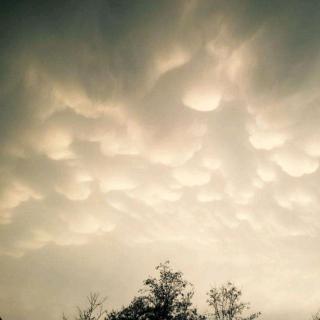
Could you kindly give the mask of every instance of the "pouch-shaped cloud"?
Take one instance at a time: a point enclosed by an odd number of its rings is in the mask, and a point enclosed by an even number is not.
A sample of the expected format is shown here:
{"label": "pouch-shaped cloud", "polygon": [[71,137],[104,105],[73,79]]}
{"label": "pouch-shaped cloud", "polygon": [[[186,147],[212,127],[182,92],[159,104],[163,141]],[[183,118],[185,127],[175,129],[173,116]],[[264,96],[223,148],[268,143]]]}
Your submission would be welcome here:
{"label": "pouch-shaped cloud", "polygon": [[275,180],[276,180],[277,174],[276,175],[276,170],[272,164],[273,163],[269,163],[266,162],[258,164],[257,173],[261,179],[265,182],[271,182]]}
{"label": "pouch-shaped cloud", "polygon": [[219,168],[221,165],[221,161],[217,158],[209,155],[205,155],[204,157],[203,155],[202,163],[204,167],[211,170],[215,170]]}
{"label": "pouch-shaped cloud", "polygon": [[205,112],[214,110],[218,108],[221,102],[222,96],[218,89],[216,88],[214,83],[212,83],[212,86],[208,85],[204,86],[195,86],[188,90],[184,95],[182,99],[183,103],[188,107],[195,110]]}
{"label": "pouch-shaped cloud", "polygon": [[152,207],[157,206],[162,203],[174,202],[179,201],[182,195],[182,192],[176,189],[166,186],[166,187],[160,184],[158,185],[153,183],[149,183],[145,182],[144,184],[133,190],[129,192],[130,196],[135,199],[137,199],[148,205]]}
{"label": "pouch-shaped cloud", "polygon": [[12,181],[7,185],[0,190],[0,223],[6,224],[11,222],[11,216],[13,209],[17,207],[23,203],[31,199],[38,200],[42,199],[42,195],[34,190],[30,187],[19,181],[15,181],[13,177],[11,177]]}
{"label": "pouch-shaped cloud", "polygon": [[294,177],[300,177],[306,174],[310,174],[314,172],[318,169],[319,165],[319,161],[316,159],[306,155],[302,151],[294,150],[283,149],[278,151],[272,156],[272,160],[280,166],[283,171],[290,175]]}
{"label": "pouch-shaped cloud", "polygon": [[107,192],[117,190],[117,191],[124,190],[130,190],[135,188],[138,184],[136,180],[129,176],[127,176],[123,173],[117,173],[103,177],[100,178],[100,187],[102,192]]}
{"label": "pouch-shaped cloud", "polygon": [[23,251],[28,250],[36,250],[44,247],[51,240],[50,235],[46,235],[42,232],[41,231],[41,235],[34,234],[33,238],[21,241],[17,241],[17,243],[15,244],[17,248],[16,252],[12,252],[12,256],[18,257],[22,257]]}
{"label": "pouch-shaped cloud", "polygon": [[79,88],[65,84],[62,86],[58,83],[52,82],[51,84],[54,88],[55,96],[57,101],[65,108],[69,108],[76,112],[76,113],[88,118],[97,118],[104,115],[110,113],[110,103],[102,103],[98,101],[93,101],[87,97],[84,91]]}
{"label": "pouch-shaped cloud", "polygon": [[179,67],[187,63],[191,56],[190,55],[186,50],[180,47],[176,47],[172,49],[170,51],[170,48],[167,52],[163,53],[156,58],[156,67],[160,75],[178,67]]}
{"label": "pouch-shaped cloud", "polygon": [[240,204],[246,205],[247,204],[252,200],[255,195],[255,193],[254,189],[250,186],[244,187],[240,189],[240,188],[229,182],[229,183],[226,184],[226,186],[225,190],[227,194],[231,197],[232,197],[235,202],[235,203]]}
{"label": "pouch-shaped cloud", "polygon": [[71,231],[78,233],[84,234],[88,234],[95,233],[99,230],[101,224],[100,223],[93,215],[87,214],[83,215],[77,214],[77,216],[76,217],[72,217],[71,221],[69,222]]}
{"label": "pouch-shaped cloud", "polygon": [[190,167],[186,165],[187,166],[179,167],[173,169],[173,177],[183,186],[191,187],[194,186],[198,186],[206,184],[210,181],[211,175],[210,171],[206,170],[206,169],[194,167]]}
{"label": "pouch-shaped cloud", "polygon": [[124,135],[120,133],[117,134],[113,132],[109,132],[111,133],[105,135],[101,140],[101,151],[106,155],[111,155],[109,156],[118,155],[135,155],[139,154],[139,146],[141,142],[133,138],[132,136],[124,134]]}
{"label": "pouch-shaped cloud", "polygon": [[44,127],[34,132],[31,137],[31,144],[38,152],[43,153],[53,160],[58,160],[72,158],[74,153],[70,150],[70,146],[72,142],[72,137],[68,131],[63,128],[48,126],[50,127]]}
{"label": "pouch-shaped cloud", "polygon": [[275,194],[275,198],[278,204],[282,207],[289,209],[293,209],[297,206],[300,211],[301,207],[305,207],[310,206],[312,202],[314,199],[314,195],[310,192],[309,191],[302,188],[289,188],[289,190],[284,190],[280,193]]}
{"label": "pouch-shaped cloud", "polygon": [[[206,132],[206,126],[200,122],[201,123],[194,122],[196,123],[186,123],[184,129],[184,133],[182,136],[180,131],[176,128],[170,132],[166,132],[165,134],[161,133],[161,139],[155,140],[153,139],[144,152],[144,156],[149,159],[153,162],[174,167],[182,165],[192,158],[196,152],[200,150],[202,146],[202,138]],[[146,131],[146,136],[148,134]]]}
{"label": "pouch-shaped cloud", "polygon": [[200,202],[207,202],[218,201],[222,199],[223,197],[221,193],[218,193],[212,190],[201,190],[197,195],[197,200]]}
{"label": "pouch-shaped cloud", "polygon": [[302,147],[309,156],[314,157],[320,157],[320,134],[312,134],[306,138],[304,142],[303,140],[303,145]]}
{"label": "pouch-shaped cloud", "polygon": [[276,147],[278,147],[284,144],[287,139],[287,136],[283,133],[272,131],[262,131],[258,130],[251,133],[250,138],[249,138],[252,145],[257,149],[271,150],[272,149]]}
{"label": "pouch-shaped cloud", "polygon": [[79,179],[75,179],[68,181],[64,181],[59,185],[56,186],[55,190],[68,198],[68,199],[76,201],[79,200],[83,200],[87,199],[91,192],[90,187],[88,184],[88,181],[82,181]]}
{"label": "pouch-shaped cloud", "polygon": [[[319,263],[316,253],[320,227],[319,174],[319,40],[320,2],[314,1],[181,1],[163,0],[111,1],[65,1],[62,6],[48,0],[31,5],[21,1],[7,1],[3,9],[5,18],[0,21],[5,37],[0,63],[0,193],[0,288],[0,311],[8,311],[2,318],[34,320],[57,318],[65,305],[73,306],[92,289],[107,293],[112,307],[125,304],[134,293],[135,283],[149,272],[155,264],[168,259],[188,275],[195,275],[195,287],[204,293],[209,282],[227,279],[243,282],[255,300],[260,295],[262,312],[269,308],[272,318],[281,318],[283,314],[294,320],[300,318],[293,311],[287,293],[288,284],[300,279],[298,290],[290,290],[293,300],[309,302],[298,307],[305,318],[316,305]],[[263,286],[255,286],[262,278],[266,279]],[[204,298],[199,298],[199,311],[203,306]],[[39,272],[24,272],[25,268]]]}

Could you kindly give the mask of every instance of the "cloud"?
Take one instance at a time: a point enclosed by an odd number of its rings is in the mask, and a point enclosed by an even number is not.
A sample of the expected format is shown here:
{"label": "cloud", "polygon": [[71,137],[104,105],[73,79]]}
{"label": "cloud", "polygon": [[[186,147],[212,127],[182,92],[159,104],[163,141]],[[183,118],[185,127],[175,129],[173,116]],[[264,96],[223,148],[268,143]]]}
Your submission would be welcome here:
{"label": "cloud", "polygon": [[194,186],[207,184],[210,180],[211,176],[209,171],[207,171],[203,169],[194,168],[186,166],[184,167],[180,167],[173,170],[173,175],[176,180],[183,186]]}
{"label": "cloud", "polygon": [[185,105],[189,107],[198,111],[211,111],[215,109],[219,106],[221,98],[221,96],[219,93],[215,92],[214,93],[215,89],[211,87],[205,88],[200,88],[193,88],[188,92],[186,94],[182,99]]}
{"label": "cloud", "polygon": [[283,134],[271,131],[272,132],[261,131],[263,132],[254,132],[249,138],[251,143],[255,148],[260,149],[269,150],[280,146],[284,144],[284,143],[287,139],[285,135]]}
{"label": "cloud", "polygon": [[[223,280],[237,280],[248,292],[249,299],[266,313],[266,318],[282,319],[284,314],[294,319],[307,315],[317,304],[315,283],[320,262],[316,254],[319,229],[319,107],[319,3],[295,1],[203,1],[127,1],[67,2],[63,4],[7,4],[4,8],[5,15],[1,21],[4,38],[0,62],[0,147],[0,253],[2,261],[0,283],[8,294],[0,304],[7,318],[52,319],[62,312],[61,307],[79,303],[80,296],[97,289],[107,290],[111,306],[126,303],[153,266],[162,260],[171,259],[199,286],[199,304],[210,282],[217,283]],[[291,309],[294,300],[306,302]],[[290,283],[297,283],[297,289],[291,287]]]}
{"label": "cloud", "polygon": [[299,177],[305,174],[310,174],[314,172],[318,169],[319,165],[318,160],[309,157],[298,151],[292,150],[285,150],[277,152],[273,155],[273,159],[281,168],[284,171],[288,174],[294,177]]}

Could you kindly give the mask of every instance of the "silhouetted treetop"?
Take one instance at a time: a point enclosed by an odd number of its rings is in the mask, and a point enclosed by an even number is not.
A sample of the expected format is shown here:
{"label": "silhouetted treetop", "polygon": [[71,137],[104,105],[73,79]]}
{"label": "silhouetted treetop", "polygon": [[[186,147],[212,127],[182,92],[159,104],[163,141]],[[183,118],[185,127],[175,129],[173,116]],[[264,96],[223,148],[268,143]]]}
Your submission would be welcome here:
{"label": "silhouetted treetop", "polygon": [[318,311],[318,312],[312,315],[312,320],[320,320],[320,311]]}
{"label": "silhouetted treetop", "polygon": [[183,279],[183,275],[181,271],[176,272],[172,270],[168,261],[156,267],[156,270],[159,271],[159,278],[151,277],[144,281],[144,287],[139,291],[140,295],[131,302],[129,306],[124,308],[118,312],[112,312],[107,319],[112,320],[129,319],[150,320],[192,320],[205,319],[198,315],[196,308],[192,307],[192,303],[191,300],[194,294],[193,287],[189,282]]}
{"label": "silhouetted treetop", "polygon": [[[260,313],[253,313],[245,316],[245,311],[249,308],[249,304],[241,301],[242,292],[234,285],[230,282],[218,288],[212,288],[208,293],[208,303],[212,311],[205,316],[198,313],[197,309],[193,306],[192,301],[194,293],[193,285],[184,279],[182,272],[173,270],[168,261],[157,266],[156,269],[158,273],[158,277],[149,277],[143,283],[143,287],[128,305],[123,307],[119,310],[114,310],[110,312],[106,311],[103,306],[105,299],[101,299],[98,294],[91,294],[88,298],[88,307],[85,309],[78,308],[78,314],[74,320],[176,320],[254,320],[259,317]],[[320,320],[318,316],[314,316],[312,320]],[[64,315],[62,320],[68,320]]]}
{"label": "silhouetted treetop", "polygon": [[[78,315],[73,319],[78,320],[98,320],[102,319],[107,315],[107,311],[105,310],[103,306],[106,299],[107,298],[100,298],[98,293],[91,293],[87,298],[88,302],[88,306],[86,309],[82,309],[78,307]],[[64,314],[63,316],[63,320],[68,320],[66,316]]]}
{"label": "silhouetted treetop", "polygon": [[247,316],[243,316],[244,311],[250,308],[249,303],[245,303],[240,300],[242,293],[235,285],[230,282],[218,288],[213,288],[209,291],[208,295],[209,297],[207,301],[209,305],[213,308],[213,314],[214,319],[219,320],[253,320],[259,317],[261,313],[260,312],[251,314]]}

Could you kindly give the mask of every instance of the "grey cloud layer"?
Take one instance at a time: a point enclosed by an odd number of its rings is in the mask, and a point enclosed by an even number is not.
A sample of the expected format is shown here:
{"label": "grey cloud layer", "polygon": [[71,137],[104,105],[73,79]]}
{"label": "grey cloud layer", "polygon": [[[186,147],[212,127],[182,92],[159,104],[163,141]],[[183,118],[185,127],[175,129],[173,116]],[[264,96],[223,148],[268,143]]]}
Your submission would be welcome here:
{"label": "grey cloud layer", "polygon": [[[0,253],[4,262],[2,269],[0,307],[10,319],[54,319],[68,303],[75,303],[90,290],[107,290],[111,305],[125,303],[137,287],[139,282],[159,259],[171,259],[189,275],[199,287],[199,301],[210,284],[233,278],[248,290],[248,298],[266,313],[266,318],[305,317],[320,305],[318,283],[320,256],[316,253],[320,227],[319,178],[320,137],[319,80],[319,1],[70,1],[58,6],[35,1],[31,4],[4,5],[1,33],[5,40],[1,51],[0,198]],[[145,265],[128,272],[136,256]],[[47,310],[36,300],[46,292]],[[121,277],[122,271],[130,284],[125,285]],[[55,279],[56,285],[49,285],[45,279]],[[83,259],[80,252],[91,257],[88,261]],[[99,272],[98,282],[90,274]],[[153,249],[154,253],[148,257],[144,252]],[[137,274],[134,280],[129,280],[134,270]]]}

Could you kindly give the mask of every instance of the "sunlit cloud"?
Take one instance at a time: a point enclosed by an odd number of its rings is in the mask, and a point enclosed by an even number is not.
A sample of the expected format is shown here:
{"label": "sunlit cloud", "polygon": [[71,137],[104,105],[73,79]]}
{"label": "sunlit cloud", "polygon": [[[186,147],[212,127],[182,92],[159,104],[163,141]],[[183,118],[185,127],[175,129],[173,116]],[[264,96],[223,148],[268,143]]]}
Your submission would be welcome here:
{"label": "sunlit cloud", "polygon": [[265,319],[307,318],[318,304],[317,276],[320,263],[317,253],[320,225],[319,215],[320,205],[318,188],[320,151],[319,110],[319,7],[313,2],[229,2],[205,0],[201,1],[109,1],[57,5],[48,3],[38,6],[11,3],[2,29],[7,33],[1,56],[0,125],[0,235],[1,277],[0,309],[5,311],[3,318],[55,319],[89,292],[100,290],[108,296],[112,308],[126,303],[134,293],[140,280],[159,262],[169,259],[189,276],[199,290],[194,298],[204,310],[204,294],[211,284],[229,280],[236,281],[248,291],[248,297],[265,315]]}
{"label": "sunlit cloud", "polygon": [[219,92],[215,92],[214,84],[213,83],[213,87],[208,86],[207,88],[199,87],[201,88],[191,88],[185,95],[182,100],[184,104],[192,109],[199,111],[211,111],[215,109],[219,106],[221,99],[221,95]]}
{"label": "sunlit cloud", "polygon": [[318,169],[319,165],[318,160],[313,158],[309,157],[300,151],[290,150],[281,150],[273,155],[273,161],[279,165],[283,171],[290,175],[294,177],[299,177],[306,174],[310,174],[314,172]]}

